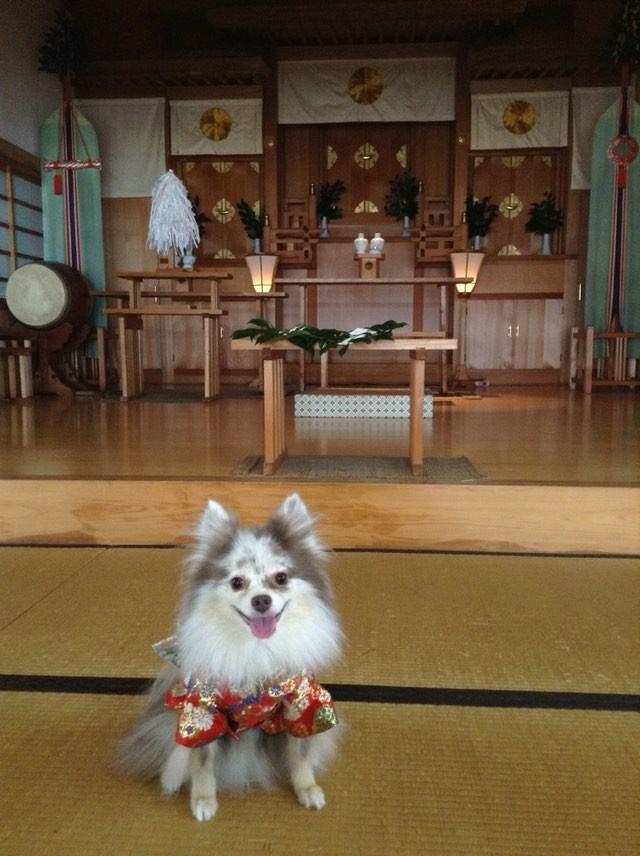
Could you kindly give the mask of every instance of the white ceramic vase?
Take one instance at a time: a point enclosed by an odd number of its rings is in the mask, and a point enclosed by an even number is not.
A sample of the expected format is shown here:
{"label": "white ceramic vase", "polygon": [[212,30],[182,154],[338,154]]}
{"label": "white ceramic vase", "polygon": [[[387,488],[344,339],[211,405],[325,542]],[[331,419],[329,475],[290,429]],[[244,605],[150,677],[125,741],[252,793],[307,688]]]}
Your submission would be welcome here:
{"label": "white ceramic vase", "polygon": [[321,230],[320,235],[321,238],[329,238],[328,223],[328,219],[326,216],[322,216],[320,222],[320,226]]}
{"label": "white ceramic vase", "polygon": [[481,235],[474,235],[471,239],[471,249],[474,251],[480,251],[481,247]]}
{"label": "white ceramic vase", "polygon": [[193,270],[196,258],[193,254],[186,254],[182,256],[181,263],[183,270],[188,271]]}
{"label": "white ceramic vase", "polygon": [[366,254],[369,248],[369,242],[362,232],[354,239],[354,249],[356,254],[361,255]]}
{"label": "white ceramic vase", "polygon": [[540,255],[552,255],[551,244],[551,233],[544,233],[542,236]]}
{"label": "white ceramic vase", "polygon": [[403,216],[403,225],[402,236],[411,236],[410,227],[410,219],[408,215]]}
{"label": "white ceramic vase", "polygon": [[261,238],[255,238],[254,241],[254,250],[253,248],[254,253],[261,253],[262,249],[262,242]]}
{"label": "white ceramic vase", "polygon": [[384,250],[385,243],[384,239],[379,232],[376,232],[372,238],[369,243],[369,250],[372,255],[381,255]]}

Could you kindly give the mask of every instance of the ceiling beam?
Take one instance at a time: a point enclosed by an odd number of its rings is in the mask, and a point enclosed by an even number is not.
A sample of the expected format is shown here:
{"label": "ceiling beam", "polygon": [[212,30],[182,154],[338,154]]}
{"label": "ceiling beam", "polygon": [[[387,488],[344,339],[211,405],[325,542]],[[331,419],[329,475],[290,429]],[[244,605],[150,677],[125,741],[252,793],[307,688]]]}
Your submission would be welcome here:
{"label": "ceiling beam", "polygon": [[240,3],[224,0],[205,12],[212,26],[223,29],[234,27],[244,31],[259,31],[270,25],[281,26],[283,21],[300,25],[324,23],[329,19],[339,22],[352,20],[361,21],[364,14],[370,22],[382,21],[392,17],[394,21],[404,20],[411,21],[446,19],[480,19],[495,20],[516,18],[525,12],[528,0],[428,0],[394,0],[392,5],[386,0],[368,0],[361,2],[342,0],[327,0],[320,4],[310,3],[306,0],[274,0],[267,4],[253,1]]}

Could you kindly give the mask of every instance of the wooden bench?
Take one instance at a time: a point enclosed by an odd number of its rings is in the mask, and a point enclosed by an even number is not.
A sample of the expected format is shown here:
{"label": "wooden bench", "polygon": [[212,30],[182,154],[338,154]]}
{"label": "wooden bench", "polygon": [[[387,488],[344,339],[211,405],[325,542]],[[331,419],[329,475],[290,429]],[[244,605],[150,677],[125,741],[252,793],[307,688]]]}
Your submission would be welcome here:
{"label": "wooden bench", "polygon": [[0,399],[25,399],[33,397],[33,374],[32,361],[33,349],[31,340],[17,340],[0,335]]}
{"label": "wooden bench", "polygon": [[[167,301],[162,303],[142,303],[132,307],[130,290],[123,289],[111,289],[106,291],[92,291],[92,297],[115,300],[117,307],[105,309],[106,314],[118,319],[118,349],[121,368],[121,391],[123,400],[138,396],[143,390],[142,348],[139,339],[139,332],[142,328],[142,318],[146,316],[198,316],[203,318],[204,342],[205,401],[217,397],[220,393],[220,329],[217,316],[226,314],[223,310],[211,308],[211,296],[209,292],[186,292],[141,290],[136,297]],[[270,302],[277,306],[288,296],[283,292],[229,292],[217,294],[218,302],[254,302],[258,317],[266,317],[266,306]],[[102,358],[99,362],[102,392],[106,387],[106,357],[104,351],[104,331],[102,331]],[[279,313],[276,309],[276,324],[279,320]],[[197,306],[206,302],[209,306]]]}
{"label": "wooden bench", "polygon": [[[232,349],[257,351],[261,352],[264,376],[264,475],[274,474],[287,455],[285,431],[284,355],[288,351],[300,351],[298,347],[287,341],[275,341],[271,343],[259,344],[247,339],[232,340]],[[427,338],[417,336],[399,337],[389,340],[381,340],[366,344],[352,344],[349,349],[362,350],[367,349],[380,351],[407,352],[410,357],[410,372],[409,463],[413,473],[418,476],[423,470],[423,419],[426,352],[430,350],[456,350],[458,340],[439,337]]]}
{"label": "wooden bench", "polygon": [[220,396],[219,346],[219,316],[225,313],[220,309],[198,308],[177,303],[168,303],[132,307],[106,308],[106,314],[117,319],[118,327],[121,396],[124,401],[142,394],[144,387],[142,355],[139,339],[139,332],[142,328],[143,317],[180,316],[202,317],[203,322],[204,368],[204,400],[210,400]]}
{"label": "wooden bench", "polygon": [[[584,328],[572,327],[570,357],[570,386],[573,390],[579,385],[586,394],[591,394],[594,386],[623,387],[631,387],[640,386],[640,379],[636,374],[632,376],[631,365],[636,366],[638,360],[632,360],[627,356],[628,342],[633,339],[640,340],[640,332],[595,332],[594,327],[590,326]],[[604,353],[603,357],[594,357],[594,346],[598,341],[604,344]]]}

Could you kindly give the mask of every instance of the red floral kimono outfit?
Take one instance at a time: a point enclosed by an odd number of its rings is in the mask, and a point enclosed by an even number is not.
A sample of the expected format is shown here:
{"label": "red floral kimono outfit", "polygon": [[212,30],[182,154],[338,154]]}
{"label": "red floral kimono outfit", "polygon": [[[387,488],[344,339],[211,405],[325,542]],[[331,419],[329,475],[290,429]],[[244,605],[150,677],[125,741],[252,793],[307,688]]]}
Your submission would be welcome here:
{"label": "red floral kimono outfit", "polygon": [[244,731],[251,728],[259,728],[266,734],[273,735],[286,732],[296,737],[308,737],[329,729],[337,723],[331,695],[309,675],[303,673],[283,680],[256,687],[250,692],[212,685],[195,679],[179,683],[166,693],[166,707],[179,711],[176,740],[179,744],[190,747],[200,746],[226,735],[236,738]]}

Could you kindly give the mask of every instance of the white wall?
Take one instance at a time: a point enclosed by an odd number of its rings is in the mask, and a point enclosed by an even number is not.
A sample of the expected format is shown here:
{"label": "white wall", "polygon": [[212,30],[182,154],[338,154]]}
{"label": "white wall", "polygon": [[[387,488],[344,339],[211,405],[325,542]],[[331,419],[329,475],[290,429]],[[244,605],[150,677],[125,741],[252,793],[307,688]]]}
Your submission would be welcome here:
{"label": "white wall", "polygon": [[56,76],[38,71],[38,51],[44,39],[44,34],[53,24],[58,0],[0,0],[0,137],[38,156],[38,136],[40,126],[44,120],[59,104],[61,97],[61,88]]}

